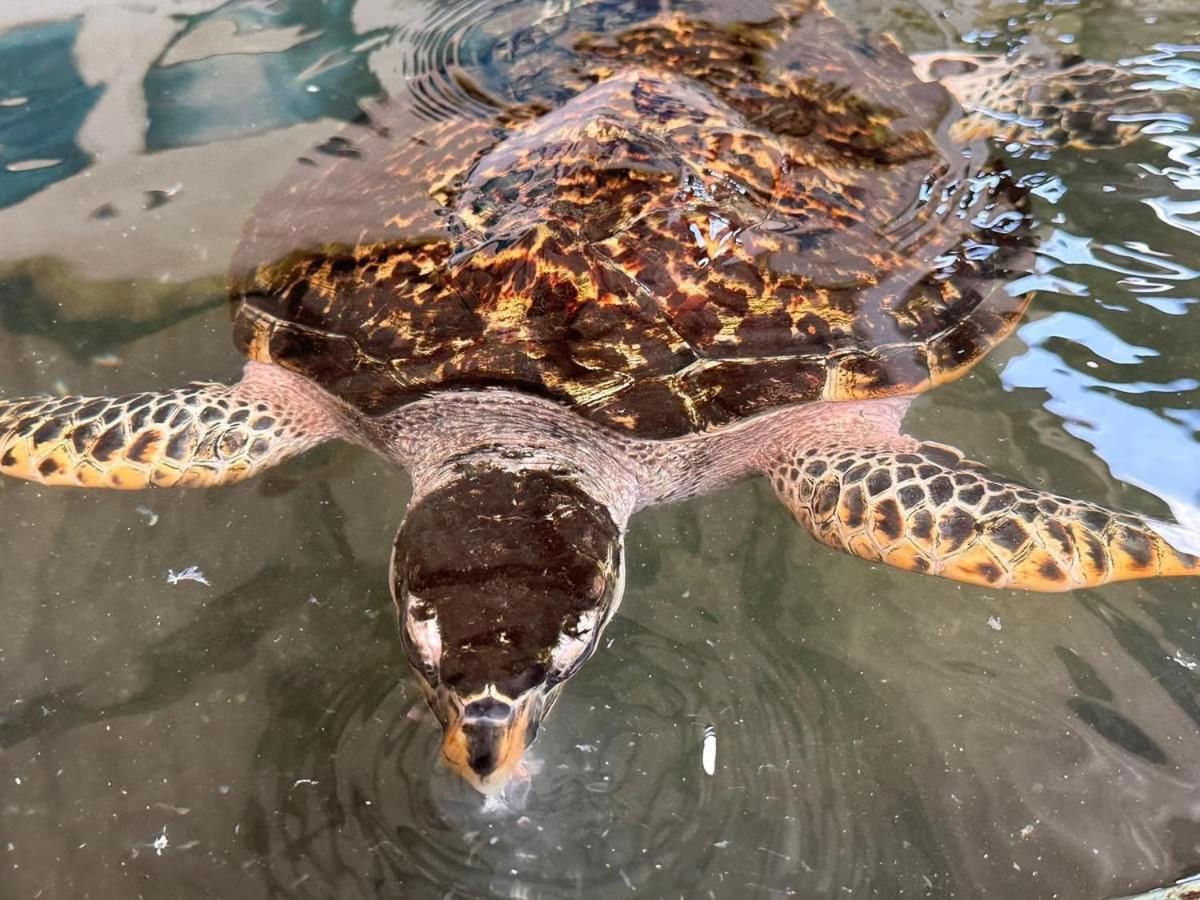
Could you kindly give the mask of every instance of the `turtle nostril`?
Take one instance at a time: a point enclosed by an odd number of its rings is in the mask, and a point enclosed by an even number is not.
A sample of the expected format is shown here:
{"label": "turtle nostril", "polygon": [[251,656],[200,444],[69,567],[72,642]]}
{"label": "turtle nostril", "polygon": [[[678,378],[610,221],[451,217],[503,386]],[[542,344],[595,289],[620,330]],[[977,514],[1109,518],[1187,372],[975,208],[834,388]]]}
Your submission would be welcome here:
{"label": "turtle nostril", "polygon": [[507,721],[512,713],[511,705],[501,700],[491,697],[486,697],[470,703],[464,708],[464,718],[468,720],[501,721]]}

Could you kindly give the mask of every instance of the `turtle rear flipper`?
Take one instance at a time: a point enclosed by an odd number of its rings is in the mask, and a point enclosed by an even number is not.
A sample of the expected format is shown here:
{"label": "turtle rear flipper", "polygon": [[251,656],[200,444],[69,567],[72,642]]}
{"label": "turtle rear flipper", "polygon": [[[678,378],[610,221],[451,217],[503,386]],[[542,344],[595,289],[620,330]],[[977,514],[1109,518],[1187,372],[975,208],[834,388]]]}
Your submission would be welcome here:
{"label": "turtle rear flipper", "polygon": [[1033,48],[1027,49],[1014,61],[1002,56],[949,51],[914,54],[913,59],[917,75],[925,81],[938,81],[953,94],[968,114],[952,127],[955,139],[965,142],[987,137],[1046,146],[1094,149],[1122,147],[1136,139],[1146,124],[1163,116],[1164,105],[1161,94],[1141,87],[1147,80],[1129,68]]}
{"label": "turtle rear flipper", "polygon": [[0,473],[44,484],[125,489],[214,486],[240,481],[341,433],[340,415],[332,402],[306,381],[277,367],[250,363],[242,381],[235,385],[194,384],[171,391],[139,393],[118,397],[39,397],[0,402]]}
{"label": "turtle rear flipper", "polygon": [[1124,580],[1163,576],[1200,575],[1200,534],[1191,528],[1124,513],[1026,487],[993,474],[945,445],[919,442],[900,433],[899,419],[904,407],[888,400],[841,405],[761,467],[780,498],[800,524],[822,543],[860,557],[904,569],[986,586],[1041,591],[1064,591]]}

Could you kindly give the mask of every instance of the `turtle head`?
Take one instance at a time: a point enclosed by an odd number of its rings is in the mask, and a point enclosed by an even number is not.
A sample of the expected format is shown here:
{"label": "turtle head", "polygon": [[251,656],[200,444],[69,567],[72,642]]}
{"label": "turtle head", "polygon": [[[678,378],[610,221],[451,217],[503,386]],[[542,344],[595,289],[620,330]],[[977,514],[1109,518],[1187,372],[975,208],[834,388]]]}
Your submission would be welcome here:
{"label": "turtle head", "polygon": [[502,789],[516,769],[563,685],[595,651],[601,632],[619,605],[623,588],[622,533],[609,509],[568,477],[539,470],[512,470],[474,466],[414,502],[397,537],[392,562],[392,583],[406,653],[444,730],[443,753],[450,766],[481,792],[491,794]]}

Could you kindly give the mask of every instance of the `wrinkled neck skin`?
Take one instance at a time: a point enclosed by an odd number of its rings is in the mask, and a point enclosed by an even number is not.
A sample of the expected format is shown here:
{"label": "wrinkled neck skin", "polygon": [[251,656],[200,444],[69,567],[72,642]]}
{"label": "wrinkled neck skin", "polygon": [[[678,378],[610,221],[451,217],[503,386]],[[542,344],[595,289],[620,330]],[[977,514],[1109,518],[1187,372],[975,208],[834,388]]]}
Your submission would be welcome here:
{"label": "wrinkled neck skin", "polygon": [[[896,432],[911,398],[838,403],[816,402],[770,411],[715,431],[663,440],[640,439],[593,423],[553,402],[525,394],[503,390],[441,392],[402,407],[384,417],[359,421],[358,439],[409,470],[413,484],[412,504],[458,477],[465,466],[480,465],[517,470],[543,470],[571,478],[590,495],[603,502],[622,531],[633,513],[650,506],[683,500],[720,489],[766,469],[797,441],[813,442],[845,436],[852,446],[861,442],[862,433]],[[886,426],[883,430],[862,428],[863,420]]]}
{"label": "wrinkled neck skin", "polygon": [[445,486],[474,465],[513,471],[545,471],[568,478],[607,507],[614,520],[622,529],[639,504],[639,485],[643,474],[618,436],[599,431],[553,403],[506,391],[442,392],[403,407],[388,416],[372,421],[376,446],[409,471],[413,484],[412,506],[418,504],[424,496]]}

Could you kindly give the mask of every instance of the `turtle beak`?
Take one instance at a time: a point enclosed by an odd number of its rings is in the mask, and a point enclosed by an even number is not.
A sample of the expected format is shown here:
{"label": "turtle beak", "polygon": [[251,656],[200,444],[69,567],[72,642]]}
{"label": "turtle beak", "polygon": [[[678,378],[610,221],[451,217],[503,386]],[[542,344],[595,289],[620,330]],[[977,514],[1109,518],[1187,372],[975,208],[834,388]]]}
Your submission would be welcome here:
{"label": "turtle beak", "polygon": [[442,750],[449,766],[477,790],[486,795],[494,795],[503,789],[518,768],[527,746],[532,742],[544,711],[544,699],[540,690],[532,689],[514,700],[503,696],[491,686],[483,695],[465,700],[461,708],[462,712],[445,725]]}

